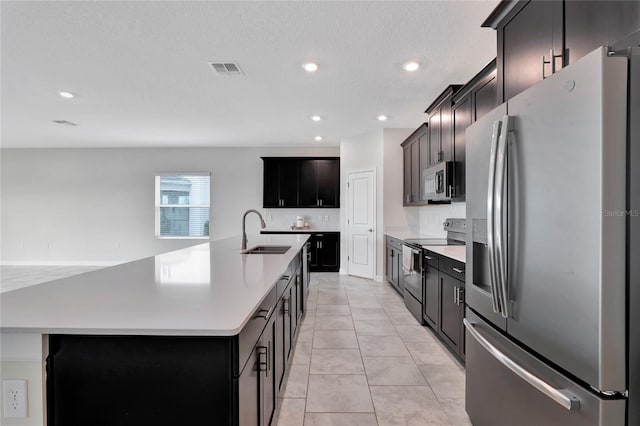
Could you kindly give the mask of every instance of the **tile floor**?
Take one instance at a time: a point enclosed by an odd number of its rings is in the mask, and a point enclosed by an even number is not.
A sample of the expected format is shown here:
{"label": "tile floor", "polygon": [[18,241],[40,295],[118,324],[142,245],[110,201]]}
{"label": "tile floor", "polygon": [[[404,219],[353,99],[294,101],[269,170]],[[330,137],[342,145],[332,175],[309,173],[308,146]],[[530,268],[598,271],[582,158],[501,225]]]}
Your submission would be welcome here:
{"label": "tile floor", "polygon": [[417,426],[438,425],[461,426],[471,424],[464,410],[464,371],[460,364],[453,358],[428,328],[421,326],[406,309],[400,296],[388,284],[330,273],[313,273],[307,311],[297,341],[290,371],[281,402],[278,426],[371,426],[412,425]]}

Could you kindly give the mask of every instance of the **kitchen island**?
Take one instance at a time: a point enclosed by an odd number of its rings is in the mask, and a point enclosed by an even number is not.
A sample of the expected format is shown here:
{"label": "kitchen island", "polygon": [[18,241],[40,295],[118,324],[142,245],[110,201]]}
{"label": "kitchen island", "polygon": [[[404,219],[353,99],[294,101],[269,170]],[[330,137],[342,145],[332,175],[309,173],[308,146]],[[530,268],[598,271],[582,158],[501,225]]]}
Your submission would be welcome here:
{"label": "kitchen island", "polygon": [[284,254],[242,254],[239,237],[203,244],[60,280],[5,293],[0,300],[2,333],[38,333],[44,336],[44,358],[46,369],[46,425],[139,425],[143,424],[238,425],[265,425],[271,422],[275,413],[278,393],[285,380],[288,362],[303,312],[307,286],[301,273],[302,249],[308,235],[262,235],[249,237],[249,248],[258,245],[291,246]]}

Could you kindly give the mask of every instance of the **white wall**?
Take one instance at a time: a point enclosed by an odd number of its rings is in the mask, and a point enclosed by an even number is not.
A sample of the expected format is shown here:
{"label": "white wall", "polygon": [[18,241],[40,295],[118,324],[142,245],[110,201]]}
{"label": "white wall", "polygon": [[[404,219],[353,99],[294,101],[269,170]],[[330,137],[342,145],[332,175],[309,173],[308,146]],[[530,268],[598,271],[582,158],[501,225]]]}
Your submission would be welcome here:
{"label": "white wall", "polygon": [[[376,251],[375,255],[376,263],[374,274],[379,280],[384,276],[383,265],[384,248],[383,244],[384,238],[383,227],[383,160],[383,135],[381,130],[375,132],[358,135],[342,140],[340,145],[341,169],[341,206],[347,206],[347,181],[349,172],[371,170],[376,170],[376,220],[375,231]],[[347,273],[348,263],[347,258],[348,254],[346,208],[342,208],[341,213],[341,273]]]}
{"label": "white wall", "polygon": [[[152,149],[1,149],[1,258],[3,264],[108,264],[135,259],[191,245],[202,240],[159,240],[154,235],[154,175],[159,172],[211,172],[211,239],[218,239],[240,234],[242,213],[249,208],[262,209],[262,156],[338,156],[338,147],[311,148],[214,148]],[[249,217],[247,223],[248,232],[259,232],[258,218]],[[272,218],[296,213],[292,210],[270,209]]]}

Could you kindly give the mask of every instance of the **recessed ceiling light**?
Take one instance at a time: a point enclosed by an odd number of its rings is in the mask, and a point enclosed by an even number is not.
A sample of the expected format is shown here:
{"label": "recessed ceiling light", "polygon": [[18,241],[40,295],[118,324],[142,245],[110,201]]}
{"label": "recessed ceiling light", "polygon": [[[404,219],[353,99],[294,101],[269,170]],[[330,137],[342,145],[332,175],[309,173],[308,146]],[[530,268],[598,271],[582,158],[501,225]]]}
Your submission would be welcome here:
{"label": "recessed ceiling light", "polygon": [[420,65],[416,62],[411,61],[404,64],[403,67],[406,71],[410,71],[410,72],[414,71],[418,69]]}
{"label": "recessed ceiling light", "polygon": [[64,91],[59,92],[59,94],[61,97],[69,99],[74,98],[74,94]]}
{"label": "recessed ceiling light", "polygon": [[386,121],[388,117],[385,115],[380,115],[376,118],[380,121]]}
{"label": "recessed ceiling light", "polygon": [[317,141],[321,141],[324,139],[320,136],[316,136],[315,139]]}
{"label": "recessed ceiling light", "polygon": [[321,117],[317,115],[315,115],[311,117],[312,120],[316,122],[317,122],[321,120]]}
{"label": "recessed ceiling light", "polygon": [[310,62],[308,63],[303,64],[303,68],[307,71],[309,72],[313,72],[317,70],[318,69],[318,65]]}

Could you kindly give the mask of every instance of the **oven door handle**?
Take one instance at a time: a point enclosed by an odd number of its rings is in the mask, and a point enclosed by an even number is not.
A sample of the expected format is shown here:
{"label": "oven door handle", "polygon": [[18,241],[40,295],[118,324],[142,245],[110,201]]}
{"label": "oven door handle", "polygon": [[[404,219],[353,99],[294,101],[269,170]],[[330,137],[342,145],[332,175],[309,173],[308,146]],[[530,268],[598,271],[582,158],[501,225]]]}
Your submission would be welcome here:
{"label": "oven door handle", "polygon": [[580,400],[565,390],[555,388],[530,372],[524,368],[494,346],[485,338],[480,333],[475,327],[476,326],[465,318],[463,322],[466,329],[473,338],[498,361],[515,374],[545,395],[563,407],[568,410],[576,410],[580,408]]}

